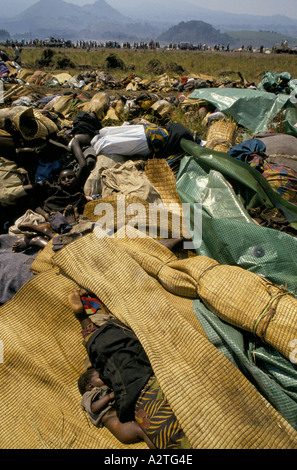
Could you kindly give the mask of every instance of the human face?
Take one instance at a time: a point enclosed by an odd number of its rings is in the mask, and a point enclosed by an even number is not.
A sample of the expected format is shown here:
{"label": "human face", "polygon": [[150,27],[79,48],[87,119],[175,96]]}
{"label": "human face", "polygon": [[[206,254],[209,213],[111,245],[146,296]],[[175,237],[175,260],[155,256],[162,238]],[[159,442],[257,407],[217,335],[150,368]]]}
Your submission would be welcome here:
{"label": "human face", "polygon": [[77,179],[75,173],[71,170],[64,170],[60,173],[59,177],[59,181],[62,187],[69,189],[74,187],[76,185]]}
{"label": "human face", "polygon": [[100,378],[99,373],[96,371],[95,371],[92,376],[90,383],[91,388],[96,387],[100,387],[104,385],[104,383]]}

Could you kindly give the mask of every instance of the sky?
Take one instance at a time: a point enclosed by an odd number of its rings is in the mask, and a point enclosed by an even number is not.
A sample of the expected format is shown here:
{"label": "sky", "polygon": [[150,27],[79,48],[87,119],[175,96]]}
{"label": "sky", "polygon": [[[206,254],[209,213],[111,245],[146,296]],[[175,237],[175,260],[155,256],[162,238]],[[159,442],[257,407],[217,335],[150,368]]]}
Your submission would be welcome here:
{"label": "sky", "polygon": [[[209,9],[227,11],[225,12],[241,13],[270,16],[273,15],[283,15],[294,18],[297,18],[296,0],[223,0],[208,0],[206,3],[205,0],[186,0],[190,3]],[[13,12],[17,13],[22,10],[37,2],[37,0],[0,0],[0,12],[5,13],[5,6],[8,9],[13,8]],[[109,4],[115,8],[121,6],[121,10],[123,9],[123,5],[132,3],[136,8],[139,4],[139,0],[125,0],[124,4],[122,0],[106,0]],[[78,5],[82,5],[94,3],[95,0],[63,0]],[[180,6],[183,4],[178,0],[158,0],[159,4],[168,3],[173,9],[175,4]]]}
{"label": "sky", "polygon": [[[191,3],[209,9],[226,11],[227,12],[252,14],[269,16],[272,15],[283,15],[295,18],[297,18],[296,0],[242,0],[208,0],[206,3],[205,0],[187,0]],[[94,3],[95,0],[64,0],[79,5]],[[175,3],[181,5],[180,0],[171,0],[172,9]],[[115,3],[119,4],[119,1],[115,2],[112,0],[106,0],[112,7]],[[158,1],[162,4],[162,0]]]}

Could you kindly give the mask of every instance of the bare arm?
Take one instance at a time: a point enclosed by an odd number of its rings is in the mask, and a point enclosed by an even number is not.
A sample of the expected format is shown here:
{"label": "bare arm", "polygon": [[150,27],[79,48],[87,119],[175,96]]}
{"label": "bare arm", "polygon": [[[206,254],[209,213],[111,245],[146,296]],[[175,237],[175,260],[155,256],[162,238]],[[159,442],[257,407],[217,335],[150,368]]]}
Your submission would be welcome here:
{"label": "bare arm", "polygon": [[86,180],[87,176],[88,176],[89,170],[87,167],[87,163],[84,155],[82,149],[84,147],[89,146],[92,139],[92,137],[87,134],[78,134],[72,139],[71,146],[71,150],[79,165],[79,169],[77,174],[77,178],[80,179]]}
{"label": "bare arm", "polygon": [[112,393],[108,394],[101,398],[93,402],[91,406],[91,409],[93,413],[97,413],[101,411],[110,401],[114,400],[114,392],[110,392]]}
{"label": "bare arm", "polygon": [[143,430],[139,426],[136,422],[131,422],[121,423],[118,418],[115,410],[111,410],[104,415],[102,419],[102,422],[107,429],[121,442],[125,444],[130,444],[142,441],[144,441],[150,449],[157,449],[152,442]]}
{"label": "bare arm", "polygon": [[77,160],[80,165],[82,165],[85,160],[85,158],[82,151],[82,147],[88,146],[89,145],[91,141],[91,137],[89,135],[85,134],[79,134],[75,136],[74,136],[71,143],[71,149],[73,154]]}

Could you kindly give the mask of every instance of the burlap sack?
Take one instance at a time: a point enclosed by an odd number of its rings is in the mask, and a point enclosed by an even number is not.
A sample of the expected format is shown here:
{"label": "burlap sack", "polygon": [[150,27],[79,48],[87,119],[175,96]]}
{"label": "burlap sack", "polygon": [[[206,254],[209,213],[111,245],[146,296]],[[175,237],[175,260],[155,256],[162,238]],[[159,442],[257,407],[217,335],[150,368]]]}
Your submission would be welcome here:
{"label": "burlap sack", "polygon": [[20,227],[23,224],[28,224],[37,225],[35,226],[42,224],[46,222],[46,219],[41,215],[35,212],[30,209],[28,209],[24,214],[15,221],[13,225],[9,227],[8,233],[11,235],[18,237],[32,236],[32,234],[37,234],[37,232],[36,232],[21,230]]}
{"label": "burlap sack", "polygon": [[128,160],[123,163],[117,163],[111,168],[103,170],[101,174],[102,182],[102,197],[112,196],[110,195],[119,194],[137,196],[145,200],[150,203],[161,203],[162,201],[160,195],[148,178],[144,171],[145,163],[144,161],[136,161]]}
{"label": "burlap sack", "polygon": [[99,92],[94,95],[91,100],[85,103],[81,106],[80,110],[90,113],[95,113],[98,119],[103,119],[109,107],[109,98],[107,94],[103,92]]}
{"label": "burlap sack", "polygon": [[4,207],[14,205],[18,199],[26,195],[26,193],[22,185],[28,182],[28,175],[26,170],[18,167],[16,163],[6,159],[0,156],[0,206]]}

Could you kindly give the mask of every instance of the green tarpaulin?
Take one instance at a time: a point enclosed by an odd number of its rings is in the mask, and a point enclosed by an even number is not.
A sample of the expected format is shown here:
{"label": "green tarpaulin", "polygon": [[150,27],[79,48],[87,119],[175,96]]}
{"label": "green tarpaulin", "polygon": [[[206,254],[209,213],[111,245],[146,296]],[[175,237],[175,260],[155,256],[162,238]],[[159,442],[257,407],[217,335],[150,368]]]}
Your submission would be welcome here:
{"label": "green tarpaulin", "polygon": [[[176,182],[177,189],[182,202],[190,204],[191,210],[190,227],[193,232],[193,240],[197,254],[208,256],[224,264],[238,265],[257,274],[262,275],[277,285],[287,285],[287,289],[297,294],[297,239],[291,235],[266,227],[256,225],[247,212],[246,208],[264,204],[271,208],[276,205],[284,211],[280,197],[277,201],[273,199],[275,191],[258,171],[224,153],[206,149],[192,142],[183,140],[182,146],[186,152],[193,156],[187,156],[182,159]],[[195,233],[194,208],[195,203],[202,204],[202,238],[199,233]],[[288,203],[286,207],[289,216],[296,222],[297,218],[297,206]],[[269,187],[272,192],[268,194]]]}
{"label": "green tarpaulin", "polygon": [[204,305],[199,299],[194,299],[193,306],[196,315],[211,343],[215,345],[250,381],[257,389],[278,411],[296,430],[297,428],[297,370],[295,365],[279,353],[273,348],[267,345],[250,333],[241,330],[233,326],[228,324],[219,318]]}
{"label": "green tarpaulin", "polygon": [[277,95],[273,93],[250,89],[224,88],[206,88],[204,89],[197,89],[188,97],[191,99],[201,99],[210,103],[220,111],[230,116],[239,124],[254,133],[261,132],[267,130],[269,125],[279,112],[283,111],[282,124],[285,133],[297,136],[297,130],[294,126],[297,122],[297,109],[296,104],[290,101],[290,95],[280,94]]}
{"label": "green tarpaulin", "polygon": [[[197,254],[208,256],[223,264],[236,265],[267,278],[276,285],[286,285],[290,291],[297,295],[297,239],[290,235],[271,228],[256,225],[248,213],[246,207],[252,207],[259,202],[271,207],[276,204],[283,209],[282,198],[276,201],[274,191],[260,173],[247,164],[234,159],[227,154],[204,148],[194,143],[183,140],[182,147],[191,156],[186,156],[182,159],[176,181],[177,189],[182,202],[190,204],[191,208],[190,225]],[[207,308],[199,299],[194,299],[193,304],[194,311],[210,342],[226,356],[250,381],[255,387],[292,426],[297,430],[297,371],[295,365],[271,347],[252,334],[223,321]],[[195,233],[194,208],[195,203],[200,203],[202,211],[202,233]],[[290,204],[287,208],[292,218],[297,215],[297,207]]]}

